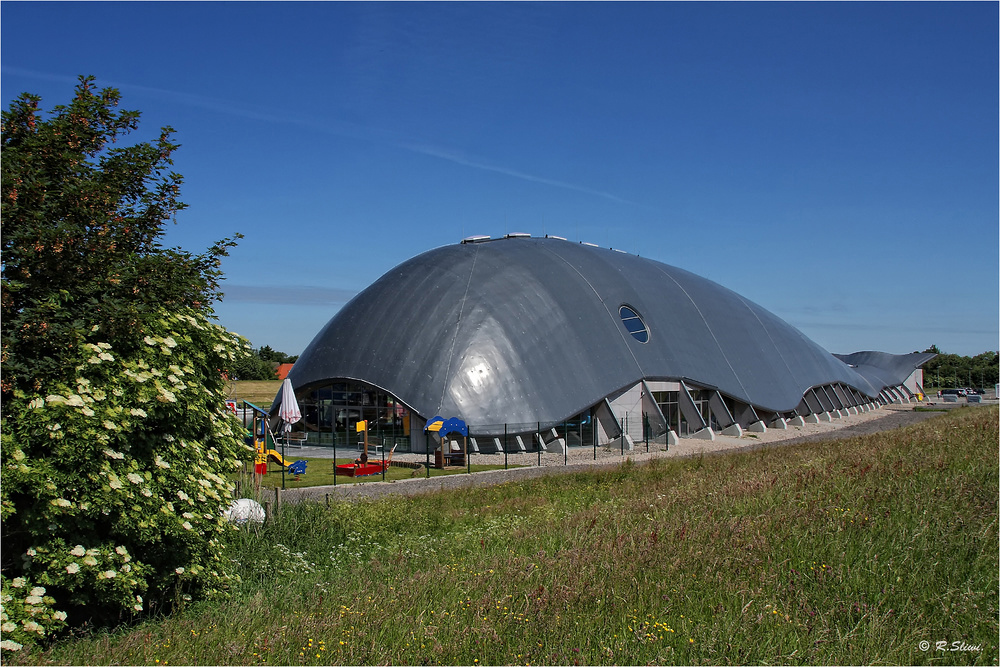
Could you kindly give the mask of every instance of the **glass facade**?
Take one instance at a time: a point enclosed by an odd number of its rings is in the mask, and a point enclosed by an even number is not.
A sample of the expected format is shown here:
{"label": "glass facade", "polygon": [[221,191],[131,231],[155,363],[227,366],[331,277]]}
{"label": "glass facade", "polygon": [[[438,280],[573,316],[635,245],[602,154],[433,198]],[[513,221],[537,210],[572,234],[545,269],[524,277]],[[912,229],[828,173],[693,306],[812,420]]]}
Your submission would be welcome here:
{"label": "glass facade", "polygon": [[590,409],[574,416],[570,419],[553,426],[560,438],[563,438],[569,447],[593,447],[595,440],[594,420]]}
{"label": "glass facade", "polygon": [[309,445],[322,446],[355,447],[362,437],[356,430],[357,422],[368,421],[368,442],[381,444],[387,451],[395,445],[398,452],[411,451],[410,426],[410,411],[392,395],[363,383],[340,381],[302,389],[296,392],[303,418],[303,430],[307,432]]}
{"label": "glass facade", "polygon": [[[653,391],[652,395],[664,416],[669,429],[680,437],[689,436],[700,429],[700,425],[689,423],[680,407],[677,391]],[[707,424],[713,426],[714,431],[717,427],[717,422],[711,412],[709,401],[710,391],[691,388],[690,394],[698,411]]]}

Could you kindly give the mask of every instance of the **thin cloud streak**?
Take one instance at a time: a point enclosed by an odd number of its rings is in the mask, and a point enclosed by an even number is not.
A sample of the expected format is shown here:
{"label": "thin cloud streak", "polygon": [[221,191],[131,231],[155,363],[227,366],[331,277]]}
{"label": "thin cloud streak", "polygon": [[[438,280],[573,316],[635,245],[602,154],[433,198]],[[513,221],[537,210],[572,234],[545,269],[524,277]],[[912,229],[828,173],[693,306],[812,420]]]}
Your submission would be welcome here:
{"label": "thin cloud streak", "polygon": [[559,188],[567,189],[633,206],[642,206],[642,205],[619,197],[610,193],[552,179],[537,176],[509,168],[472,160],[448,150],[431,146],[410,144],[400,145],[400,147],[415,153],[436,157],[458,164],[481,170],[493,172],[532,182]]}
{"label": "thin cloud streak", "polygon": [[249,303],[265,305],[287,305],[330,306],[341,305],[347,302],[358,293],[351,290],[310,286],[259,286],[230,284],[223,286],[224,295],[222,302],[227,304],[236,303]]}
{"label": "thin cloud streak", "polygon": [[[861,322],[798,322],[791,320],[786,320],[797,328],[802,329],[810,328],[815,329],[859,330],[870,331],[880,331],[899,332],[900,326],[892,324],[872,324]],[[961,327],[935,326],[907,326],[906,330],[911,333],[954,334],[997,334],[996,330]]]}
{"label": "thin cloud streak", "polygon": [[[522,171],[468,158],[458,152],[441,147],[404,142],[392,138],[391,132],[336,120],[320,122],[310,119],[281,117],[237,106],[222,100],[200,95],[141,85],[110,81],[102,82],[98,84],[139,92],[167,99],[176,103],[224,114],[271,123],[293,124],[331,135],[384,143],[412,153],[433,157],[478,170],[502,174],[509,177],[602,198],[619,203],[642,208],[649,208],[641,204],[617,196],[611,193],[554,179],[538,176]],[[4,72],[16,75],[75,84],[77,78],[40,72],[14,67],[2,67]]]}

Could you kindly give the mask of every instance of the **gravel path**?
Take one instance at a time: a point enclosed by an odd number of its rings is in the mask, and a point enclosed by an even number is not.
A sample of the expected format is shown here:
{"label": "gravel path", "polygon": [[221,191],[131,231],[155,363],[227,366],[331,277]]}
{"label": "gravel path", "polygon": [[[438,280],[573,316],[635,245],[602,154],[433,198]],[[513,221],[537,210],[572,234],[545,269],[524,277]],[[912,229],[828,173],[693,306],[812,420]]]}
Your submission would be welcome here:
{"label": "gravel path", "polygon": [[[443,490],[492,485],[535,478],[545,475],[570,473],[620,465],[623,460],[619,450],[598,448],[598,460],[593,460],[593,449],[577,448],[569,453],[569,464],[564,464],[563,454],[543,455],[541,467],[537,465],[537,453],[508,456],[510,461],[525,467],[426,478],[420,477],[390,482],[371,482],[291,489],[283,492],[283,499],[289,503],[310,499],[321,502],[326,499],[351,500],[382,497],[389,495],[413,495]],[[746,435],[741,438],[718,438],[714,441],[684,439],[668,451],[654,451],[647,454],[639,442],[635,451],[626,453],[636,463],[654,458],[679,457],[751,451],[764,447],[847,438],[900,428],[938,416],[938,412],[916,412],[909,406],[890,406],[874,412],[845,418],[834,422],[781,431],[771,431],[761,436]],[[502,455],[475,455],[478,463],[492,462],[491,456],[499,463],[503,462]],[[424,455],[410,455],[422,461]]]}

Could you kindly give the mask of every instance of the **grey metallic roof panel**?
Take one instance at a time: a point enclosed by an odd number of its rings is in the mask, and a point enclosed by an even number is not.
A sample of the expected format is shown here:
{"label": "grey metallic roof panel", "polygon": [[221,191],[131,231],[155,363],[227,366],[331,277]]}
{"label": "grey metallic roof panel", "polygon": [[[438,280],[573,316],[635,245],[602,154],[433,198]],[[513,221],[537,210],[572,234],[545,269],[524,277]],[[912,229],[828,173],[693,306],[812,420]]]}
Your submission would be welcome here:
{"label": "grey metallic roof panel", "polygon": [[849,354],[834,354],[834,356],[850,366],[857,372],[868,379],[872,384],[881,388],[888,386],[897,386],[903,383],[915,370],[935,357],[936,353],[914,353],[898,355],[875,351],[862,351]]}
{"label": "grey metallic roof panel", "polygon": [[[428,251],[392,269],[342,308],[311,342],[289,374],[296,389],[334,378],[358,379],[388,391],[425,418],[436,414],[460,417],[471,425],[562,421],[600,401],[603,397],[644,379],[688,379],[765,410],[779,412],[794,410],[808,388],[840,381],[874,398],[881,388],[771,313],[714,282],[660,262],[610,250],[555,239],[513,238],[447,246]],[[628,333],[617,311],[625,303],[638,312],[649,330],[649,342],[641,343]]]}

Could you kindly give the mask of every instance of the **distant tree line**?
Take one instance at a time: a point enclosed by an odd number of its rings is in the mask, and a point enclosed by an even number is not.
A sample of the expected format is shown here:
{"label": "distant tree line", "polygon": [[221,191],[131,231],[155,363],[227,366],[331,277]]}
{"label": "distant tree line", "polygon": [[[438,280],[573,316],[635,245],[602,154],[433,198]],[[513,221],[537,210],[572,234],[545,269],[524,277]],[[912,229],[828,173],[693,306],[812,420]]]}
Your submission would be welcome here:
{"label": "distant tree line", "polygon": [[1000,379],[1000,355],[995,351],[987,351],[973,357],[942,353],[935,344],[923,351],[939,355],[924,365],[924,387],[971,387],[982,388],[995,385]]}
{"label": "distant tree line", "polygon": [[266,345],[255,350],[249,355],[231,364],[230,373],[233,380],[272,380],[277,378],[277,369],[280,364],[293,363],[297,360],[298,355],[290,355],[273,349]]}

